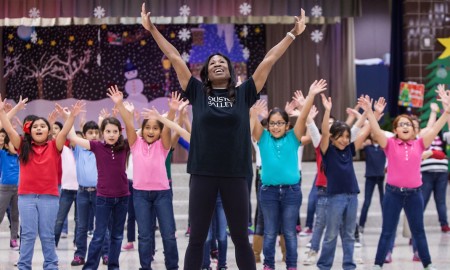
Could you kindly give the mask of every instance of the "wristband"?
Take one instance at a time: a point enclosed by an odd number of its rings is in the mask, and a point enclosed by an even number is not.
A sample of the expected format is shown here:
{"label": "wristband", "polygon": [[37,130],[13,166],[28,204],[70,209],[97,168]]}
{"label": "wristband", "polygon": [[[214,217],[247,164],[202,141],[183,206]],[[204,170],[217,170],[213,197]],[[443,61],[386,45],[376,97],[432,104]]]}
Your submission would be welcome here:
{"label": "wristband", "polygon": [[294,40],[296,39],[296,36],[290,32],[287,32],[286,35],[287,36],[291,37],[293,41]]}

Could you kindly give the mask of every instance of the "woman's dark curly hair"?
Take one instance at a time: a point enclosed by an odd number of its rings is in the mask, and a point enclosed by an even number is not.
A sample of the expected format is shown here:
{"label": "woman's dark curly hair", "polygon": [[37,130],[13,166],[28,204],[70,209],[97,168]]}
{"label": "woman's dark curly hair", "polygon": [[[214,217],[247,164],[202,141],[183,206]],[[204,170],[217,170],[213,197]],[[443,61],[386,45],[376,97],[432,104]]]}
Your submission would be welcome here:
{"label": "woman's dark curly hair", "polygon": [[125,149],[126,144],[124,140],[124,138],[121,131],[122,131],[122,128],[121,123],[117,118],[113,117],[107,117],[102,121],[100,129],[101,133],[103,134],[107,124],[109,124],[117,126],[119,130],[120,134],[118,140],[113,146],[113,150],[116,151],[120,151],[124,149]]}
{"label": "woman's dark curly hair", "polygon": [[200,72],[200,77],[203,84],[206,90],[207,95],[209,96],[212,90],[212,84],[208,76],[208,68],[210,60],[212,57],[217,55],[223,57],[226,61],[228,66],[229,74],[230,72],[230,77],[227,88],[228,96],[228,97],[231,102],[235,102],[235,97],[236,79],[234,67],[231,62],[229,58],[224,55],[220,53],[213,53],[215,54],[211,54],[205,62]]}
{"label": "woman's dark curly hair", "polygon": [[[32,142],[33,140],[30,131],[30,134],[26,133],[23,134],[23,139],[20,146],[20,150],[19,159],[22,163],[26,164],[30,159],[30,155],[32,154]],[[36,121],[40,120],[44,121],[48,128],[48,131],[50,135],[51,128],[49,123],[47,119],[43,117],[37,117],[33,116],[27,119],[31,119],[33,120],[27,120],[32,122],[31,123],[30,127],[32,127]],[[25,120],[24,123],[26,122]]]}

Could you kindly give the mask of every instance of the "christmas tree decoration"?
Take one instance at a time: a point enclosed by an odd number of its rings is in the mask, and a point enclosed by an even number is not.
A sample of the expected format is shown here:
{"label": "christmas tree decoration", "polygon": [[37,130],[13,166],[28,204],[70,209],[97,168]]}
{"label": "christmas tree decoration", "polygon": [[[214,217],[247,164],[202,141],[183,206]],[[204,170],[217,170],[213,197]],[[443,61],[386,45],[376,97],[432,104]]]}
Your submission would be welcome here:
{"label": "christmas tree decoration", "polygon": [[251,5],[246,2],[242,3],[239,7],[239,10],[240,14],[245,15],[243,16],[247,16],[250,15],[251,11]]}
{"label": "christmas tree decoration", "polygon": [[241,32],[241,37],[246,38],[248,35],[248,29],[247,25],[244,25]]}
{"label": "christmas tree decoration", "polygon": [[185,4],[179,8],[179,15],[182,17],[188,17],[190,14],[190,7],[187,5]]}
{"label": "christmas tree decoration", "polygon": [[185,42],[189,39],[191,38],[191,33],[188,29],[184,28],[182,29],[178,32],[178,38],[183,41]]}
{"label": "christmas tree decoration", "polygon": [[311,40],[315,42],[316,43],[320,43],[318,42],[322,41],[323,37],[323,33],[319,30],[314,30],[311,34]]}
{"label": "christmas tree decoration", "polygon": [[30,9],[29,12],[29,17],[35,19],[40,17],[40,13],[39,9],[38,9],[35,7],[34,7]]}
{"label": "christmas tree decoration", "polygon": [[436,72],[436,76],[439,78],[444,79],[446,78],[448,74],[446,69],[444,68],[446,67],[443,67],[439,68]]}
{"label": "christmas tree decoration", "polygon": [[444,52],[439,56],[439,59],[444,59],[450,56],[450,38],[439,38],[437,39],[445,48]]}
{"label": "christmas tree decoration", "polygon": [[319,5],[315,5],[311,10],[311,15],[316,18],[321,17],[322,15],[322,9]]}
{"label": "christmas tree decoration", "polygon": [[95,18],[101,19],[101,18],[105,17],[106,11],[105,13],[105,9],[101,6],[97,6],[96,9],[95,7],[93,13]]}

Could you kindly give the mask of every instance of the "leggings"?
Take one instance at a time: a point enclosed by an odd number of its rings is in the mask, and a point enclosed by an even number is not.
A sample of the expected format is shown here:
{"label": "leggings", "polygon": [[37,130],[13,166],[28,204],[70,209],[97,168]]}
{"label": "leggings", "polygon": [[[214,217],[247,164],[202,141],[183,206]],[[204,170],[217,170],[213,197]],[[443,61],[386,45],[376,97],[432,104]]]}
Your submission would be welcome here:
{"label": "leggings", "polygon": [[235,255],[238,268],[242,270],[256,270],[255,258],[249,241],[247,228],[249,219],[248,206],[249,197],[248,192],[247,181],[245,177],[220,177],[197,175],[192,175],[191,179],[189,199],[189,209],[191,229],[190,233],[189,242],[186,252],[184,266],[184,270],[197,270],[201,268],[203,255],[203,248],[208,232],[214,210],[218,192],[220,192],[224,209],[230,232],[231,238],[235,246]]}

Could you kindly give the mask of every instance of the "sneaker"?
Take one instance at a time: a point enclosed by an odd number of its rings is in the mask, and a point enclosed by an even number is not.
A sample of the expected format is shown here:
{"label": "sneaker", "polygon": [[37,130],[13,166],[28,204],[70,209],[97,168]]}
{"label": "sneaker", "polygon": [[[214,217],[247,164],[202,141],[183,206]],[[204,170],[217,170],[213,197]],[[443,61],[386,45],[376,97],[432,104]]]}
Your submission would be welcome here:
{"label": "sneaker", "polygon": [[382,266],[376,265],[375,264],[372,268],[372,270],[381,270],[382,268]]}
{"label": "sneaker", "polygon": [[274,269],[266,265],[265,264],[263,270],[274,270]]}
{"label": "sneaker", "polygon": [[307,248],[311,248],[311,242],[308,242],[306,246]]}
{"label": "sneaker", "polygon": [[210,251],[211,260],[214,261],[218,261],[218,255],[219,253],[218,249],[215,249]]}
{"label": "sneaker", "polygon": [[441,226],[441,231],[444,233],[450,233],[450,229],[449,225],[443,225],[445,226]]}
{"label": "sneaker", "polygon": [[313,250],[310,250],[308,253],[307,258],[303,263],[303,265],[314,265],[316,263],[317,257],[317,252]]}
{"label": "sneaker", "polygon": [[426,270],[437,270],[437,268],[430,264],[431,265],[429,265],[425,268],[423,269]]}
{"label": "sneaker", "polygon": [[360,239],[356,240],[355,239],[354,247],[358,247],[356,248],[362,247],[362,245],[359,240]]}
{"label": "sneaker", "polygon": [[17,267],[18,263],[18,261],[16,261],[12,264]]}
{"label": "sneaker", "polygon": [[190,227],[188,227],[185,233],[185,237],[189,237],[190,235]]}
{"label": "sneaker", "polygon": [[134,244],[131,242],[130,242],[126,244],[122,247],[122,251],[129,251],[134,250]]}
{"label": "sneaker", "polygon": [[297,224],[296,229],[297,234],[301,232],[302,231],[301,226],[302,225],[298,225]]}
{"label": "sneaker", "polygon": [[19,249],[19,245],[17,240],[15,239],[11,239],[10,242],[10,248],[14,249],[15,250]]}
{"label": "sneaker", "polygon": [[87,234],[88,237],[92,238],[93,236],[93,231],[88,231]]}
{"label": "sneaker", "polygon": [[413,259],[412,260],[416,262],[420,262],[421,260],[419,256],[417,250],[415,253],[414,251]]}
{"label": "sneaker", "polygon": [[226,270],[229,269],[225,266],[217,266],[217,270]]}
{"label": "sneaker", "polygon": [[359,226],[359,233],[362,234],[364,233],[364,227],[363,226]]}
{"label": "sneaker", "polygon": [[102,258],[102,261],[103,265],[108,265],[109,259],[108,255],[104,255]]}
{"label": "sneaker", "polygon": [[68,237],[68,234],[64,232],[62,232],[60,236],[60,238],[64,239]]}
{"label": "sneaker", "polygon": [[84,265],[85,263],[85,262],[84,258],[78,256],[74,256],[74,258],[71,263],[72,266],[77,266]]}
{"label": "sneaker", "polygon": [[383,262],[387,263],[391,263],[392,261],[392,253],[389,251],[386,256],[385,259],[385,261]]}
{"label": "sneaker", "polygon": [[310,236],[312,233],[312,229],[308,227],[305,227],[304,230],[299,233],[299,236]]}

